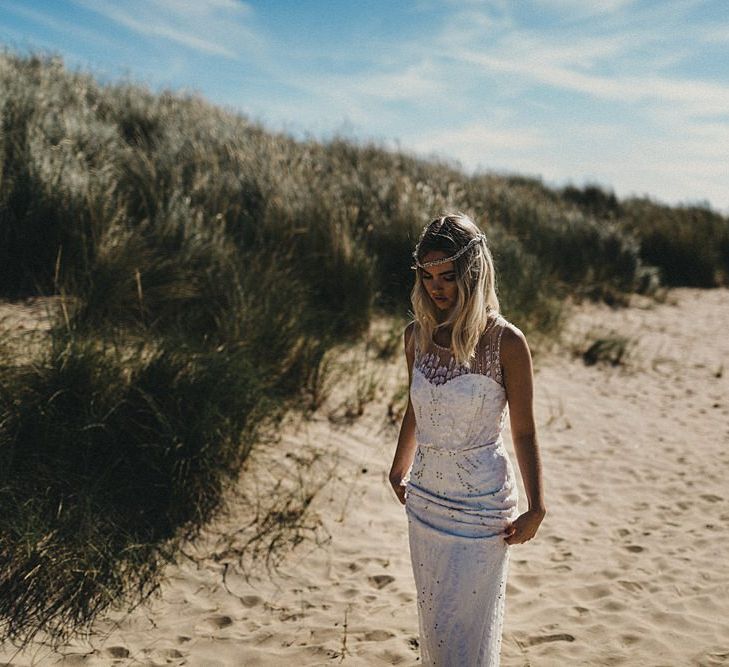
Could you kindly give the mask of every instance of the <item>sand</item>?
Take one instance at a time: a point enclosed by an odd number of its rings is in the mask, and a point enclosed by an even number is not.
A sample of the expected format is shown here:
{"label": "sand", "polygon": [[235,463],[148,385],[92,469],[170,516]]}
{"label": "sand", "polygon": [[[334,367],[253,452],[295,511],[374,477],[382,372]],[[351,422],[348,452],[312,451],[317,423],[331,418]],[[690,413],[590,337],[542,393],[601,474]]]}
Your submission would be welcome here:
{"label": "sand", "polygon": [[[582,304],[571,317],[565,345],[537,359],[535,403],[548,513],[535,539],[512,547],[501,665],[542,667],[572,665],[729,665],[729,290],[670,289],[667,302],[649,307],[645,300],[633,299],[631,308],[615,310],[603,305]],[[90,638],[75,640],[54,654],[39,642],[12,658],[12,665],[189,665],[209,667],[235,665],[417,665],[417,619],[404,512],[386,481],[400,422],[387,420],[388,407],[401,406],[407,372],[400,352],[393,362],[364,362],[363,352],[352,352],[342,383],[310,420],[289,416],[276,441],[259,446],[246,464],[224,510],[174,565],[168,566],[160,594],[131,613],[113,612],[99,622]],[[302,525],[280,536],[281,546],[266,566],[267,540],[252,542],[259,550],[241,558],[242,547],[255,535],[254,519],[272,511]],[[627,353],[620,365],[586,365],[578,354],[600,337],[627,336]],[[347,420],[341,402],[352,399],[358,381],[363,396],[371,372],[381,385],[357,419]],[[0,647],[0,662],[6,663],[16,651],[8,644]],[[516,471],[518,467],[508,430],[504,437]],[[526,510],[526,498],[520,478],[520,510]],[[297,511],[314,495],[302,518]]]}

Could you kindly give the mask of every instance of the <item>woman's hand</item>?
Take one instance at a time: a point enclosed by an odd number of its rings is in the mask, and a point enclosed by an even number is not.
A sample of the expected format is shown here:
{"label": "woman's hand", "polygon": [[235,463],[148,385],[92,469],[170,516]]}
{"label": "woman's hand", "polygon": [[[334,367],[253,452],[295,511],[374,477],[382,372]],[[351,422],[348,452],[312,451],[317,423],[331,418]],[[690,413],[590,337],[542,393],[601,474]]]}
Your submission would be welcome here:
{"label": "woman's hand", "polygon": [[522,514],[515,520],[508,525],[505,531],[506,535],[505,540],[509,545],[523,543],[533,538],[546,513],[546,508],[539,509],[531,509]]}
{"label": "woman's hand", "polygon": [[405,505],[406,500],[405,495],[406,489],[406,485],[402,481],[402,477],[399,475],[393,475],[391,474],[389,478],[392,487],[401,504]]}

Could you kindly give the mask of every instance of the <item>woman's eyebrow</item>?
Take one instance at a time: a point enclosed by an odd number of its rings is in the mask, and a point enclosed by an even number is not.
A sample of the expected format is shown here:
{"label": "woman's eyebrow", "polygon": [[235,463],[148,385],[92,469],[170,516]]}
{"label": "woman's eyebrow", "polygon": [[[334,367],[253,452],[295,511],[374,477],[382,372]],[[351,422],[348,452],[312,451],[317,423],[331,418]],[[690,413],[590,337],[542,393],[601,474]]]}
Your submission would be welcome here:
{"label": "woman's eyebrow", "polygon": [[[441,273],[440,275],[444,275],[455,274],[455,270],[449,270]],[[425,270],[423,270],[425,274],[429,275],[433,275],[431,273]]]}

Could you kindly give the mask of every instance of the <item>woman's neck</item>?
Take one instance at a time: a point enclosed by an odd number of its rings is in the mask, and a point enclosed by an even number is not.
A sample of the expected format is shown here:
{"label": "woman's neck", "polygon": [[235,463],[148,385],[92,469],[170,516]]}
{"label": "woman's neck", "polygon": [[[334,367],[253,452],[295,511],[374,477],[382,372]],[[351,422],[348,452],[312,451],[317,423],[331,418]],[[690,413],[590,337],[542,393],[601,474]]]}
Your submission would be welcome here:
{"label": "woman's neck", "polygon": [[444,347],[448,347],[451,345],[452,333],[452,325],[449,324],[447,327],[442,327],[438,326],[434,331],[433,336],[433,340],[438,344]]}

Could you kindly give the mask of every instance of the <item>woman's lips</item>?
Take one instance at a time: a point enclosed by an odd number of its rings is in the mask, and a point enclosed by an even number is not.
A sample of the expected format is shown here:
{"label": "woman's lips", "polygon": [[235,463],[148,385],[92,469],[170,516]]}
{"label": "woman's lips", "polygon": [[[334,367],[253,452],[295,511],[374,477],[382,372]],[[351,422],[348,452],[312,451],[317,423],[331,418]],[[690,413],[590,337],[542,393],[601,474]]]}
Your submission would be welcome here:
{"label": "woman's lips", "polygon": [[433,296],[434,299],[439,301],[443,301],[447,300],[447,298],[442,296]]}

